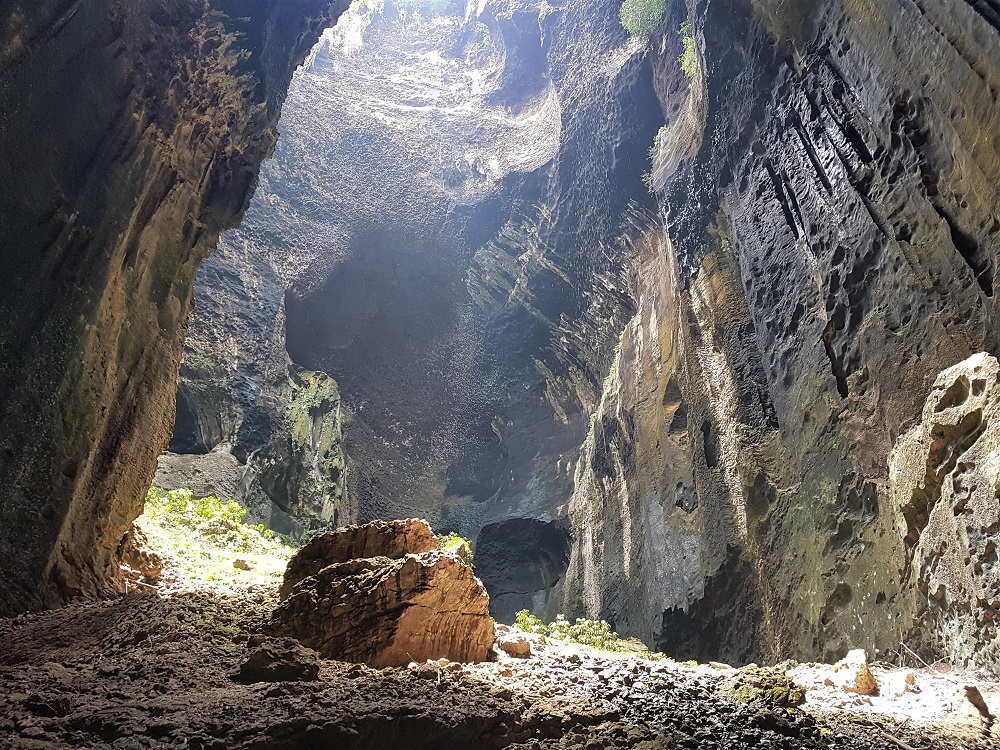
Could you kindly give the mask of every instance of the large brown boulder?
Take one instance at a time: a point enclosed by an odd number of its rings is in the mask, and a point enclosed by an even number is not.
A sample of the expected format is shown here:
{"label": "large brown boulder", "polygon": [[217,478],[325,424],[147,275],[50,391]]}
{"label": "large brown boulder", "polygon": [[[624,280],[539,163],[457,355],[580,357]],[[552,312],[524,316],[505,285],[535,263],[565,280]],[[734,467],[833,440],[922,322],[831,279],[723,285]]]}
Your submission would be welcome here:
{"label": "large brown boulder", "polygon": [[[365,663],[374,667],[396,666],[429,659],[476,662],[485,660],[495,638],[495,624],[489,613],[489,599],[484,587],[464,561],[437,548],[439,543],[424,521],[411,520],[391,523],[380,522],[344,529],[317,537],[290,561],[282,589],[282,602],[274,614],[274,629],[280,635],[292,637],[328,658]],[[324,551],[330,555],[325,561],[320,554]]]}
{"label": "large brown boulder", "polygon": [[392,521],[374,521],[363,525],[346,527],[314,536],[289,562],[279,594],[282,600],[288,596],[295,584],[330,565],[363,558],[386,557],[392,559],[398,559],[409,553],[416,554],[440,549],[440,542],[426,521],[418,518]]}

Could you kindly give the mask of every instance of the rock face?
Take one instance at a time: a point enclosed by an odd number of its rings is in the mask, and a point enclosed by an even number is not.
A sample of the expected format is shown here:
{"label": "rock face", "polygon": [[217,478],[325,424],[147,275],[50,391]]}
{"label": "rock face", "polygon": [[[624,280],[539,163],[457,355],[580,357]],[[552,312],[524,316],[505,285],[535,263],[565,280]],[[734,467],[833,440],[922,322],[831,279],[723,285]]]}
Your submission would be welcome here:
{"label": "rock face", "polygon": [[[475,7],[439,4],[411,14],[408,3],[359,4],[326,36],[292,86],[281,123],[283,134],[241,228],[222,239],[219,252],[203,266],[180,391],[173,452],[203,453],[224,442],[249,473],[256,472],[253,440],[285,434],[273,416],[284,409],[279,387],[288,361],[335,378],[342,394],[352,465],[339,523],[417,515],[472,540],[482,534],[477,555],[497,616],[509,617],[525,605],[540,613],[568,561],[567,523],[554,517],[572,491],[572,468],[620,331],[634,310],[626,282],[634,237],[655,221],[653,198],[642,182],[648,151],[662,118],[648,58],[620,26],[617,3],[594,0],[559,6],[537,0],[493,0]],[[305,519],[313,508],[274,502]]]}
{"label": "rock face", "polygon": [[469,662],[484,661],[495,640],[495,624],[489,613],[489,597],[467,563],[438,549],[437,540],[425,522],[412,520],[390,524],[381,522],[338,530],[316,538],[291,560],[282,589],[283,601],[274,614],[275,632],[292,637],[331,659],[362,662],[374,667],[396,666],[438,658]]}
{"label": "rock face", "polygon": [[930,649],[945,653],[955,663],[990,665],[1000,663],[1000,644],[997,640],[1000,612],[1000,567],[996,564],[1000,542],[1000,366],[994,357],[980,353],[940,373],[925,404],[921,423],[900,437],[890,458],[890,487],[894,507],[898,509],[903,545],[899,575],[910,590],[914,615],[923,623]]}
{"label": "rock face", "polygon": [[[283,533],[301,533],[320,526],[337,526],[355,519],[356,510],[347,491],[349,460],[345,452],[341,398],[336,382],[324,373],[303,370],[289,361],[282,348],[278,365],[269,376],[250,381],[249,363],[220,365],[225,349],[223,337],[207,335],[196,322],[194,334],[187,342],[177,407],[178,422],[168,451],[160,456],[154,483],[166,489],[188,488],[198,494],[210,494],[239,499],[248,510],[248,518]],[[265,346],[253,348],[262,358],[251,368],[258,373],[272,363]],[[218,295],[202,293],[195,302]],[[242,342],[256,340],[247,332]],[[221,319],[231,322],[235,317],[228,315]]]}
{"label": "rock face", "polygon": [[[931,447],[907,463],[914,473],[903,491],[889,460],[902,435],[919,422],[937,374],[976,352],[1000,352],[994,277],[1000,240],[996,185],[1000,183],[1000,22],[992,4],[934,0],[812,0],[805,2],[715,0],[670,4],[656,88],[669,116],[657,144],[653,185],[658,188],[665,232],[648,236],[640,254],[636,284],[638,313],[623,334],[618,365],[608,381],[579,465],[570,510],[574,542],[559,609],[595,615],[678,656],[738,661],[790,657],[838,659],[854,647],[875,655],[897,647],[901,639],[948,657],[943,633],[952,632],[962,661],[994,660],[973,655],[969,644],[992,633],[995,613],[987,505],[995,484],[985,453],[963,474],[948,456],[966,449],[942,436],[944,465],[925,468]],[[974,510],[954,517],[946,499],[932,532],[945,549],[920,541],[940,480],[951,494],[952,474]],[[691,79],[677,69],[674,30],[690,19],[697,65]],[[961,442],[975,440],[978,416],[956,410],[966,421],[945,429]],[[930,595],[929,621],[915,604],[915,583],[922,577]],[[959,611],[969,624],[947,626]]]}
{"label": "rock face", "polygon": [[224,0],[120,0],[15,2],[5,4],[0,25],[0,237],[5,271],[0,286],[0,380],[5,407],[0,414],[0,566],[0,614],[114,588],[118,569],[116,554],[133,518],[141,512],[142,498],[171,431],[177,375],[197,264],[213,249],[220,231],[235,225],[249,197],[260,161],[274,148],[278,112],[293,69],[335,16],[338,4],[323,0],[258,0],[248,9]]}

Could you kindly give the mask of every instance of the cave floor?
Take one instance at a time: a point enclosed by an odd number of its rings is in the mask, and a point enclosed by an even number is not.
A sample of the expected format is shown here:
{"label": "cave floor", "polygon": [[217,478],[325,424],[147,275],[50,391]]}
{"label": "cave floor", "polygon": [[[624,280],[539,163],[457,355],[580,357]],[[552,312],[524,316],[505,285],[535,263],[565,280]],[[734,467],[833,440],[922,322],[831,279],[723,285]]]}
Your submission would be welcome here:
{"label": "cave floor", "polygon": [[[507,658],[480,665],[447,664],[379,670],[323,660],[318,681],[240,685],[228,678],[248,655],[250,637],[263,631],[276,596],[271,588],[252,587],[236,592],[191,591],[168,594],[146,593],[104,602],[90,602],[0,622],[0,748],[251,748],[410,749],[429,748],[775,748],[988,748],[1000,745],[977,718],[954,708],[944,696],[956,690],[955,678],[918,672],[919,693],[905,695],[882,707],[866,698],[810,689],[804,710],[741,702],[718,694],[718,688],[735,674],[732,669],[643,659],[558,644],[536,645],[530,659]],[[999,685],[982,682],[979,686],[994,709],[1000,696]]]}

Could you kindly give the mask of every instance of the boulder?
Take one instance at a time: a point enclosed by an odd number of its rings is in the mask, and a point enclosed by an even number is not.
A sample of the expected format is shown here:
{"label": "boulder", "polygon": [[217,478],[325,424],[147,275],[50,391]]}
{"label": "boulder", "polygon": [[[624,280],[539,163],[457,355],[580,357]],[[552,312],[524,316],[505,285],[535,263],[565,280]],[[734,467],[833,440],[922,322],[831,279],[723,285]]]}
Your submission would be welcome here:
{"label": "boulder", "polygon": [[[294,638],[328,658],[364,663],[377,668],[441,659],[470,662],[485,661],[495,640],[495,624],[489,613],[489,599],[484,587],[465,562],[436,548],[437,540],[424,521],[386,522],[344,529],[314,539],[290,561],[282,590],[283,600],[273,615],[273,627],[276,634]],[[329,552],[329,559],[323,559],[322,552]],[[350,559],[350,554],[365,555]]]}
{"label": "boulder", "polygon": [[760,667],[754,663],[742,668],[729,680],[722,685],[720,690],[722,694],[745,703],[759,703],[785,707],[799,706],[805,702],[805,689],[799,685],[789,676],[781,665],[769,667]]}
{"label": "boulder", "polygon": [[316,652],[303,647],[292,639],[279,639],[253,644],[258,646],[249,656],[232,678],[236,682],[247,684],[262,682],[305,681],[317,680],[319,673],[320,659]]}
{"label": "boulder", "polygon": [[865,650],[857,649],[848,652],[845,658],[832,667],[837,675],[837,682],[844,691],[865,695],[873,695],[879,693],[879,686],[868,665]]}
{"label": "boulder", "polygon": [[416,554],[440,550],[440,542],[426,521],[419,519],[392,521],[374,521],[365,525],[345,527],[314,536],[289,562],[279,594],[282,600],[287,598],[295,584],[330,565],[359,559],[383,557],[397,560],[407,554]]}

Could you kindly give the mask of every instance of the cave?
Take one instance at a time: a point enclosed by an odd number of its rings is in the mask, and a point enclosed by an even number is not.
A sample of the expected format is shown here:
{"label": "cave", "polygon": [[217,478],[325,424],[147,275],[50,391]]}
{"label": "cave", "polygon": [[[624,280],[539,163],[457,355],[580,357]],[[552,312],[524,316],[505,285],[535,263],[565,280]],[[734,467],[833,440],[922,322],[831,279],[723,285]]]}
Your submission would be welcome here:
{"label": "cave", "polygon": [[[994,290],[1000,235],[1000,4],[991,0],[174,0],[10,0],[0,8],[0,307],[0,746],[13,748],[752,747],[990,748],[1000,741],[1000,459],[1000,354]],[[473,609],[455,612],[433,596],[433,575],[455,577],[440,589]],[[409,658],[416,642],[442,658]]]}

